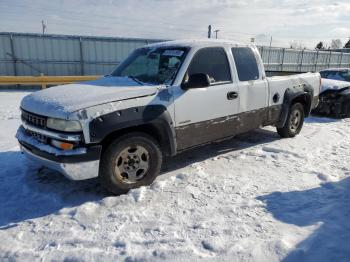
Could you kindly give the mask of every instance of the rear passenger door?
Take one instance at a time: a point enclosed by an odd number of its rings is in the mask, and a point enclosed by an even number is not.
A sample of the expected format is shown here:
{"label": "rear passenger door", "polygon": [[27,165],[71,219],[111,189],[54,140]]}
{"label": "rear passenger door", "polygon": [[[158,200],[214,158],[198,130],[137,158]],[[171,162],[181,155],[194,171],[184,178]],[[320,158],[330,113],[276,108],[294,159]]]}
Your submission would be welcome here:
{"label": "rear passenger door", "polygon": [[232,78],[231,66],[225,49],[220,47],[209,47],[198,50],[194,55],[187,69],[184,79],[185,82],[189,75],[200,73],[207,74],[211,80],[211,84],[209,87],[184,90],[180,87],[176,87],[174,94],[175,114],[175,119],[177,142],[179,150],[222,138],[232,135],[233,129],[232,122],[228,121],[231,116],[237,114],[239,109],[239,97],[229,97],[229,94],[236,93],[238,96],[238,89],[237,85],[233,83]]}
{"label": "rear passenger door", "polygon": [[268,83],[263,74],[262,70],[259,69],[257,57],[258,56],[252,48],[248,47],[235,47],[231,49],[235,64],[237,76],[237,81],[239,90],[240,98],[239,112],[243,126],[240,132],[244,132],[258,127],[264,123],[267,119],[268,95]]}

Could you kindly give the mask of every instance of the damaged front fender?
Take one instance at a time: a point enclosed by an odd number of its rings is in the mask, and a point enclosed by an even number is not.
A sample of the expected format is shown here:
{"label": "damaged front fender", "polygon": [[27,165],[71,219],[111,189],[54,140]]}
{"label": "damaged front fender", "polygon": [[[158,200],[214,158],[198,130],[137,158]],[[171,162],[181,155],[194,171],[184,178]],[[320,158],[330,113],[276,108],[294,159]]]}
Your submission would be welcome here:
{"label": "damaged front fender", "polygon": [[317,107],[313,112],[314,114],[325,115],[340,118],[345,117],[349,117],[350,115],[350,87],[349,87],[337,90],[327,90],[321,93],[319,97],[320,99],[319,105]]}

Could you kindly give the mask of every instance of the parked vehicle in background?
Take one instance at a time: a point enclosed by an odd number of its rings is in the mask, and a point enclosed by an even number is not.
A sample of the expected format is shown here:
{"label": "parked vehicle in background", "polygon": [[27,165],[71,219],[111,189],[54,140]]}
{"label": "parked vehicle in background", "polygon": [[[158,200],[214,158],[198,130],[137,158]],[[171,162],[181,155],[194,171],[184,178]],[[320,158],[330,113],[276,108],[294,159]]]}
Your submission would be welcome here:
{"label": "parked vehicle in background", "polygon": [[[346,117],[350,117],[350,82],[322,78],[321,92],[319,97],[320,101],[317,107],[312,113],[323,115],[331,116],[339,118]],[[321,72],[321,76],[322,75],[333,77],[336,75],[340,76],[341,74],[335,73],[334,74],[335,70],[328,74],[328,70],[326,74]],[[346,78],[347,73],[342,74]]]}
{"label": "parked vehicle in background", "polygon": [[334,80],[345,81],[350,82],[350,68],[337,68],[333,69],[328,69],[320,71],[320,74],[323,79],[329,79]]}
{"label": "parked vehicle in background", "polygon": [[339,118],[346,117],[350,116],[350,93],[349,89],[350,85],[350,68],[333,68],[320,71],[320,74],[322,78],[322,83],[320,97],[320,102],[317,108],[312,113],[331,116]]}
{"label": "parked vehicle in background", "polygon": [[320,90],[320,74],[313,73],[267,78],[261,58],[255,45],[242,45],[229,41],[202,40],[174,41],[149,45],[136,50],[109,75],[98,80],[77,84],[64,85],[33,93],[23,99],[21,104],[22,116],[22,125],[16,134],[24,154],[44,166],[57,170],[71,179],[78,180],[99,177],[103,185],[116,194],[123,193],[133,188],[151,184],[158,174],[161,168],[163,156],[172,156],[190,148],[215,141],[225,139],[261,126],[276,125],[279,136],[287,138],[296,136],[302,128],[304,119],[317,104]]}

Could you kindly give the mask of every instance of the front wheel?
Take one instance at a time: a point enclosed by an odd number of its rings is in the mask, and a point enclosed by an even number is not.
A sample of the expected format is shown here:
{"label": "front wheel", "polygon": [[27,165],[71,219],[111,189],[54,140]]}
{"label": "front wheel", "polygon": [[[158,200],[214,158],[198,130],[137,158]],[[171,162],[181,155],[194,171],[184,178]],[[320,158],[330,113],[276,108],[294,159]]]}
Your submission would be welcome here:
{"label": "front wheel", "polygon": [[284,138],[289,138],[294,137],[298,134],[299,134],[302,128],[304,121],[304,108],[302,104],[300,103],[296,103],[291,106],[286,122],[282,128],[277,128],[277,131],[280,136]]}
{"label": "front wheel", "polygon": [[103,154],[101,158],[100,170],[99,177],[102,185],[114,194],[121,194],[126,193],[131,189],[151,184],[157,176],[159,174],[162,162],[162,153],[158,144],[157,141],[147,134],[136,132],[121,136],[111,143]]}

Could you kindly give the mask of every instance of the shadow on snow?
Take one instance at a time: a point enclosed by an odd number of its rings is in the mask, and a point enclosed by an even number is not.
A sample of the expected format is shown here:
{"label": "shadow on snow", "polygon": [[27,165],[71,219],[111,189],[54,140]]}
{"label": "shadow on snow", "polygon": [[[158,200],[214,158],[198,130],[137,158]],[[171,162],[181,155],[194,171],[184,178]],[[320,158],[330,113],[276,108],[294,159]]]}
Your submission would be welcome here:
{"label": "shadow on snow", "polygon": [[344,261],[349,261],[350,257],[350,176],[338,182],[333,182],[325,183],[319,187],[303,191],[281,192],[277,192],[264,196],[258,197],[258,199],[266,203],[266,209],[277,219],[285,223],[301,226],[310,226],[319,223],[319,228],[314,231],[309,237],[297,245],[295,249],[287,255],[283,262],[295,262],[310,261],[325,262],[334,261],[339,262]]}
{"label": "shadow on snow", "polygon": [[40,217],[54,213],[65,207],[77,206],[89,201],[99,200],[108,195],[99,185],[97,180],[75,181],[69,181],[62,175],[53,171],[32,165],[19,151],[11,151],[7,152],[0,152],[0,162],[1,163],[0,172],[0,231],[17,225],[16,223],[25,220]]}
{"label": "shadow on snow", "polygon": [[327,124],[328,123],[339,122],[343,120],[340,118],[332,118],[328,116],[312,115],[311,117],[305,118],[305,122],[308,123],[312,124],[313,123]]}
{"label": "shadow on snow", "polygon": [[[5,230],[8,228],[17,226],[17,223],[25,220],[37,218],[56,213],[62,208],[78,206],[89,201],[98,201],[109,195],[99,184],[98,179],[94,179],[83,181],[69,181],[62,175],[44,168],[38,170],[38,167],[34,166],[18,151],[12,151],[8,152],[0,152],[0,230]],[[235,138],[189,150],[172,158],[168,158],[164,162],[162,173],[172,171],[215,156],[231,151],[245,148],[279,139],[279,136],[274,132],[259,129],[243,135],[240,135]]]}

